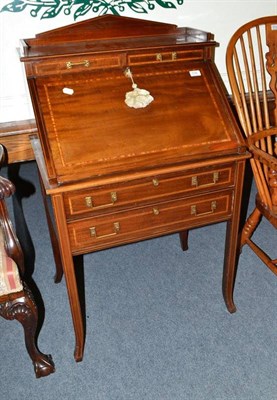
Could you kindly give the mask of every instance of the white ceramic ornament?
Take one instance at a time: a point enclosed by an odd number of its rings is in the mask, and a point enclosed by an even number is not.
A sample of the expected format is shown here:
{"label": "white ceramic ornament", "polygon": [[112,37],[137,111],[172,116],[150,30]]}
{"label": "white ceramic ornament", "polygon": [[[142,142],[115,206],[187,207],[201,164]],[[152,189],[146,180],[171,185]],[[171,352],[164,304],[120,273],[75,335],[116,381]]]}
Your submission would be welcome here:
{"label": "white ceramic ornament", "polygon": [[138,88],[136,83],[134,83],[134,82],[131,71],[128,67],[125,71],[125,76],[130,78],[132,81],[132,86],[133,90],[129,92],[127,92],[125,98],[125,102],[129,107],[137,109],[139,108],[143,108],[149,105],[154,99],[150,92],[144,89],[142,89]]}

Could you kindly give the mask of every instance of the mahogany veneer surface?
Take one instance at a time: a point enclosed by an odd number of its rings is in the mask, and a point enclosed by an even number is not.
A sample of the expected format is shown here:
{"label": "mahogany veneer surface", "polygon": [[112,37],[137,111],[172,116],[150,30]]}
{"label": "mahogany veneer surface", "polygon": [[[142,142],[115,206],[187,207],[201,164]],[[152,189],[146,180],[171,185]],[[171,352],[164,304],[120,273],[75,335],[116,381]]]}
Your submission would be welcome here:
{"label": "mahogany veneer surface", "polygon": [[[77,361],[82,360],[84,347],[84,332],[73,259],[75,255],[180,231],[184,249],[187,229],[227,220],[226,248],[223,275],[223,296],[229,311],[234,312],[233,294],[240,209],[245,160],[248,156],[239,130],[229,106],[225,90],[214,62],[215,41],[212,34],[191,28],[179,28],[174,25],[107,15],[40,34],[34,38],[22,40],[21,59],[24,63],[38,126],[38,138],[33,141],[35,154],[41,174],[45,205],[50,197],[54,214],[54,223],[46,207],[59,280],[63,270],[66,280],[76,338],[75,357]],[[136,109],[128,107],[125,102],[125,94],[132,90],[132,81],[125,75],[128,67],[138,88],[149,90],[154,99],[147,107]]]}

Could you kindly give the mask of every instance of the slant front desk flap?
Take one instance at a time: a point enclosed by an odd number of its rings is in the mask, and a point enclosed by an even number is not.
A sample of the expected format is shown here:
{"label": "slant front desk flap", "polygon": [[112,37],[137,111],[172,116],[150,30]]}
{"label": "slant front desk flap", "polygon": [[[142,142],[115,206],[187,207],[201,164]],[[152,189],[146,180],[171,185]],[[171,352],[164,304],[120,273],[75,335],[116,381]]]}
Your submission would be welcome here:
{"label": "slant front desk flap", "polygon": [[[218,76],[212,61],[215,44],[211,34],[188,28],[178,28],[172,25],[144,21],[143,29],[140,20],[118,17],[106,16],[39,35],[34,39],[25,40],[22,50],[22,59],[25,63],[30,87],[34,86],[38,97],[33,97],[34,107],[40,118],[39,134],[50,181],[61,183],[129,170],[185,162],[187,158],[197,160],[205,154],[209,157],[217,151],[220,155],[240,150],[241,143],[227,106],[224,94],[218,87]],[[154,100],[144,108],[131,108],[125,102],[126,93],[131,92],[133,83],[150,93]],[[73,33],[81,28],[86,36],[79,44]],[[122,19],[132,26],[131,31],[117,29]],[[162,32],[157,41],[155,31]],[[62,34],[66,43],[61,43]],[[126,74],[129,69],[132,78]],[[108,35],[113,39],[107,40]]]}

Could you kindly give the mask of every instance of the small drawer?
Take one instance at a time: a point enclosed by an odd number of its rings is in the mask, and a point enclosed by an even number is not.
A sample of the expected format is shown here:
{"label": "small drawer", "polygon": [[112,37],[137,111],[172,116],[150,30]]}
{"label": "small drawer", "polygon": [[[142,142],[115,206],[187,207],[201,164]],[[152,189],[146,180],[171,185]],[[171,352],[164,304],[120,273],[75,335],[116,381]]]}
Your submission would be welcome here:
{"label": "small drawer", "polygon": [[120,55],[111,56],[107,57],[98,57],[86,55],[82,57],[67,57],[62,59],[60,58],[56,60],[44,62],[39,62],[34,64],[33,68],[36,75],[48,75],[64,73],[71,73],[76,72],[87,71],[97,69],[119,67],[121,66],[121,59]]}
{"label": "small drawer", "polygon": [[234,179],[234,165],[228,165],[225,167],[214,168],[184,172],[178,172],[178,174],[165,174],[157,175],[142,179],[120,184],[107,186],[98,188],[99,187],[73,192],[65,193],[64,198],[65,209],[68,218],[86,214],[106,211],[110,212],[115,209],[122,206],[133,206],[137,204],[149,203],[169,197],[176,197],[183,193],[202,191],[232,186]]}
{"label": "small drawer", "polygon": [[171,50],[173,51],[154,52],[142,54],[132,54],[128,55],[128,65],[132,66],[133,65],[145,64],[156,63],[167,62],[184,61],[182,60],[190,61],[194,60],[203,59],[203,49],[197,49],[195,50],[177,51]]}
{"label": "small drawer", "polygon": [[225,191],[223,192],[202,196],[157,203],[152,205],[106,215],[98,216],[68,223],[68,227],[72,250],[76,254],[84,250],[91,251],[98,249],[109,247],[116,244],[125,243],[178,231],[195,226],[207,224],[227,219],[231,215],[232,203],[232,191]]}

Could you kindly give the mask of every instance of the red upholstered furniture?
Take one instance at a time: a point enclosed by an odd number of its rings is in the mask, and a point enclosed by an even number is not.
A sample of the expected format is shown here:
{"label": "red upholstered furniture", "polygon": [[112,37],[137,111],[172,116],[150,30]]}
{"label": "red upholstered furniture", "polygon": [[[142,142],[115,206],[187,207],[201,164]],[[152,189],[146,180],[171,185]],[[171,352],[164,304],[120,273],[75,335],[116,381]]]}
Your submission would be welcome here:
{"label": "red upholstered furniture", "polygon": [[[5,202],[6,198],[13,194],[15,189],[13,184],[7,179],[0,177],[0,315],[8,320],[18,320],[22,325],[24,329],[26,347],[34,366],[35,373],[37,378],[48,375],[54,371],[54,364],[50,355],[45,355],[38,350],[36,343],[36,336],[38,316],[37,306],[31,291],[24,281],[24,267],[23,254],[18,240],[13,230]],[[0,144],[0,160],[2,160],[4,154],[2,146]]]}

